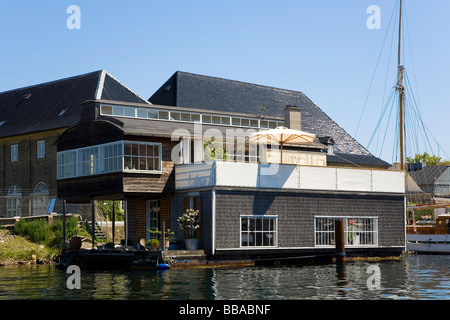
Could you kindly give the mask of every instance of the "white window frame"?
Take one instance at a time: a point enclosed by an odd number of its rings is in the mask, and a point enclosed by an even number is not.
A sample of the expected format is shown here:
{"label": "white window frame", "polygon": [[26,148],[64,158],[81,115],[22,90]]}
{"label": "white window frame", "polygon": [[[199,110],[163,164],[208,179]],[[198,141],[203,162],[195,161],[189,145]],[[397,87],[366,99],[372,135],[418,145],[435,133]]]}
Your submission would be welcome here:
{"label": "white window frame", "polygon": [[[239,236],[240,248],[254,249],[265,248],[274,248],[278,247],[278,215],[240,215],[239,220]],[[243,230],[243,219],[249,219],[246,221],[250,222],[250,220],[255,220],[255,227],[257,219],[268,220],[272,220],[274,225],[273,230],[265,230],[264,225],[264,221],[261,225],[263,230]],[[267,237],[272,236],[272,244],[266,245],[263,244],[265,235]],[[248,240],[245,242],[249,243],[253,242],[255,245],[243,245],[243,240]],[[257,245],[258,243],[257,238],[260,234],[261,245]]]}
{"label": "white window frame", "polygon": [[[143,142],[123,140],[110,143],[75,149],[59,152],[57,154],[57,179],[62,179],[87,176],[116,172],[128,172],[150,174],[158,174],[162,173],[162,144],[153,142]],[[151,146],[156,147],[158,151],[158,156],[142,156],[138,154],[137,158],[146,160],[150,158],[157,162],[158,170],[137,170],[130,167],[127,170],[125,160],[126,155],[124,149],[125,144],[131,144]]]}
{"label": "white window frame", "polygon": [[45,158],[46,153],[45,150],[45,140],[39,140],[41,141],[37,141],[37,158]]}
{"label": "white window frame", "polygon": [[102,115],[118,117],[146,119],[170,121],[207,124],[229,126],[234,126],[258,129],[258,128],[271,129],[284,125],[282,120],[269,119],[261,120],[258,118],[243,117],[218,114],[192,112],[179,110],[159,109],[118,105],[102,104],[100,107],[100,114]]}
{"label": "white window frame", "polygon": [[33,193],[31,194],[32,202],[32,216],[41,215],[46,215],[49,199],[49,190],[46,184],[42,182],[39,182],[35,187]]}
{"label": "white window frame", "polygon": [[15,145],[11,145],[11,162],[17,162],[19,157],[18,156],[18,144],[13,144]]}
{"label": "white window frame", "polygon": [[9,188],[7,195],[5,196],[6,202],[6,217],[9,218],[20,216],[22,215],[21,202],[22,204],[22,193],[20,189],[17,185],[14,185]]}
{"label": "white window frame", "polygon": [[[379,218],[371,216],[321,216],[314,216],[314,239],[316,247],[331,247],[335,246],[334,237],[334,221],[340,219],[344,220],[344,232],[345,246],[352,247],[378,247],[378,222]],[[364,219],[373,222],[367,230],[357,225],[359,220],[363,220]],[[330,227],[319,231],[318,229],[322,223],[318,223],[318,219],[324,219],[324,223]],[[368,243],[364,243],[363,239],[369,239],[373,241]]]}
{"label": "white window frame", "polygon": [[[148,173],[162,173],[162,143],[147,142],[129,141],[124,141],[122,147],[123,145],[123,158],[124,160],[123,171],[127,172]],[[151,146],[157,149],[158,155],[154,156],[142,155],[139,153],[141,150],[140,146]],[[137,163],[145,159],[147,161],[152,158],[153,163],[157,162],[157,169],[149,170],[144,169],[144,170],[140,168],[141,163]],[[138,155],[128,154],[125,149],[126,144],[138,145]],[[130,160],[130,164],[127,169],[127,163],[129,158],[133,158]],[[136,163],[138,166],[136,168]]]}

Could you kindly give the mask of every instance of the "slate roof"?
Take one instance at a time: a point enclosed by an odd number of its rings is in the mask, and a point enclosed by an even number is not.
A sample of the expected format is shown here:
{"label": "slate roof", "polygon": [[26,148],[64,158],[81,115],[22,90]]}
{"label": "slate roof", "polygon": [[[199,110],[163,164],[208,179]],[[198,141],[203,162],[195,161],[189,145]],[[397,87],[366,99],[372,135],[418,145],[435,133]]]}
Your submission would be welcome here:
{"label": "slate roof", "polygon": [[100,99],[150,104],[126,87],[104,70],[93,72],[59,80],[21,88],[0,93],[0,137],[5,137],[67,127],[74,125],[80,121],[80,104],[87,100]]}
{"label": "slate roof", "polygon": [[333,155],[327,155],[327,161],[333,163],[352,164],[381,167],[390,167],[390,164],[374,156],[370,155],[351,154],[341,153],[336,153]]}
{"label": "slate roof", "polygon": [[[213,77],[177,71],[149,99],[150,103],[157,104],[193,108],[199,108],[230,112],[239,112],[249,114],[284,117],[284,108],[289,105],[301,107],[302,117],[302,130],[313,133],[319,136],[331,136],[335,142],[335,150],[341,153],[375,157],[327,115],[302,92],[287,90],[237,81]],[[261,106],[265,108],[263,112]]]}

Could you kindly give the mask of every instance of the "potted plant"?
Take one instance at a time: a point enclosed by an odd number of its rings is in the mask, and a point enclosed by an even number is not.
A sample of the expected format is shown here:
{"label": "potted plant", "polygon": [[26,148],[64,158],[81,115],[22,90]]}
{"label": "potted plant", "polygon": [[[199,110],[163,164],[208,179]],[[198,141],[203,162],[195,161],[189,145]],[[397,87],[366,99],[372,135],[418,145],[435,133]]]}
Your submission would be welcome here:
{"label": "potted plant", "polygon": [[197,232],[200,227],[199,210],[187,209],[185,213],[180,217],[177,220],[181,229],[188,231],[188,237],[185,241],[186,249],[191,250],[196,250],[198,247],[198,239],[196,238]]}
{"label": "potted plant", "polygon": [[169,229],[167,229],[165,233],[165,247],[168,251],[170,244],[170,243],[174,238],[174,232],[173,232]]}
{"label": "potted plant", "polygon": [[150,246],[151,251],[156,251],[159,246],[159,240],[155,238],[151,239],[150,238],[147,242],[147,246]]}
{"label": "potted plant", "polygon": [[[165,232],[164,236],[165,236],[164,242],[165,244],[165,248],[162,249],[168,249],[170,244],[170,241],[175,238],[173,238],[174,234],[170,229],[167,229]],[[154,230],[147,229],[149,232],[157,236],[157,237],[160,241],[164,240],[162,238],[162,231],[161,231],[157,228]]]}

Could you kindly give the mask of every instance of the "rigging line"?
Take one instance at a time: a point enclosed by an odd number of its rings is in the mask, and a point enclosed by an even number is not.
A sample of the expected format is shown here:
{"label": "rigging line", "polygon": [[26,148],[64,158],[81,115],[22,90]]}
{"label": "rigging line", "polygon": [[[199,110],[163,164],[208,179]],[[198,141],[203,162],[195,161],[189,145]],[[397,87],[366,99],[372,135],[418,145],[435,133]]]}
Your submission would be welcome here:
{"label": "rigging line", "polygon": [[[422,121],[422,119],[419,108],[418,109],[417,103],[415,99],[414,93],[410,90],[410,95],[406,96],[407,100],[410,118],[411,118],[409,122],[409,128],[411,128],[410,132],[412,133],[414,129],[415,131],[414,137],[415,136],[417,141],[416,145],[417,149],[417,153],[421,153],[419,151],[419,142],[418,144],[419,133],[423,138],[422,134],[424,134],[427,139],[429,148],[433,150],[431,143],[429,141],[428,137],[426,136],[426,132],[422,131],[419,131],[420,125]],[[405,72],[406,75],[405,80],[406,78],[407,85],[410,86],[410,81],[408,76]],[[426,148],[426,143],[424,139],[424,145]],[[410,96],[412,100],[409,98]]]}
{"label": "rigging line", "polygon": [[[391,105],[390,110],[391,110],[387,119],[388,119],[388,124],[387,122],[385,131],[387,131],[388,130],[390,118],[392,114],[392,105],[393,101],[392,99],[396,96],[396,92],[395,89],[391,89],[391,93],[387,102],[386,103],[386,110],[383,112],[386,112],[389,105],[390,107]],[[381,132],[381,130],[378,131],[377,141],[377,145],[376,149],[378,150],[379,141]],[[383,138],[381,145],[381,150],[382,150],[384,143],[385,138]],[[386,133],[385,134],[386,136]]]}
{"label": "rigging line", "polygon": [[[365,100],[363,107],[357,126],[356,130],[355,135],[354,135],[356,139],[359,129],[359,128],[367,103],[374,80],[379,64],[381,57],[389,31],[394,15],[396,11],[397,5],[395,5],[389,22],[385,36],[383,40],[381,49],[378,56],[377,62],[375,68],[369,87]],[[399,0],[397,0],[398,3]]]}
{"label": "rigging line", "polygon": [[419,106],[421,105],[420,100],[418,85],[417,81],[418,77],[416,75],[415,65],[414,61],[413,52],[414,52],[412,48],[411,42],[411,38],[409,28],[408,20],[408,16],[406,12],[406,6],[404,6],[405,18],[405,25],[406,31],[408,38],[409,50],[411,58],[411,63],[413,71],[414,80],[415,84],[415,89],[417,93],[418,97]]}
{"label": "rigging line", "polygon": [[[414,102],[416,106],[414,109],[418,117],[417,116],[420,126],[421,126],[429,144],[431,149],[432,149],[431,144],[429,141],[428,136],[426,133],[429,132],[429,133],[436,144],[439,148],[441,147],[437,140],[436,140],[431,132],[426,125],[422,118],[420,114],[420,111],[417,105],[413,92],[411,92],[411,96],[413,97]],[[405,73],[407,82],[408,83],[410,84],[409,78],[407,73]],[[448,156],[445,151],[443,151],[446,156],[447,158]]]}
{"label": "rigging line", "polygon": [[346,161],[346,162],[351,164],[357,167],[363,168],[362,165],[355,163],[341,156],[336,153],[335,152],[334,156],[338,156],[337,157],[342,159]]}
{"label": "rigging line", "polygon": [[[383,93],[383,97],[382,101],[384,104],[386,92],[388,80],[390,68],[391,63],[391,59],[390,58],[392,54],[392,50],[394,45],[395,32],[392,32],[391,43],[391,44],[387,61],[388,61],[388,64],[386,69],[385,82],[384,80],[385,85]],[[393,29],[395,29],[394,27]]]}
{"label": "rigging line", "polygon": [[[392,161],[394,162],[395,160],[393,159],[398,159],[399,157],[399,139],[394,139],[393,150],[392,154],[393,156]],[[394,136],[397,137],[398,137],[400,133],[399,130],[399,114],[400,113],[396,112],[396,119],[395,123],[396,123]],[[399,107],[398,104],[397,107]]]}
{"label": "rigging line", "polygon": [[419,153],[420,147],[420,143],[419,138],[422,137],[422,133],[419,129],[418,121],[416,116],[415,115],[417,111],[411,103],[411,101],[408,97],[406,100],[407,107],[408,105],[407,111],[408,113],[406,119],[407,123],[406,125],[409,129],[407,133],[410,139],[409,141],[409,145],[411,149],[411,156],[413,155],[412,151],[416,149],[416,153]]}
{"label": "rigging line", "polygon": [[375,135],[379,129],[380,125],[384,118],[384,116],[387,110],[389,103],[392,99],[392,96],[396,93],[394,92],[396,91],[392,90],[390,95],[388,99],[382,109],[382,111],[380,115],[380,117],[376,125],[368,144],[368,148],[369,148],[373,140]]}
{"label": "rigging line", "polygon": [[[381,145],[380,152],[380,157],[382,152],[383,148],[386,138],[389,126],[390,120],[392,117],[392,113],[394,109],[393,107],[394,103],[392,102],[391,101],[390,115],[389,113],[388,121],[386,125],[386,127],[385,131]],[[393,94],[392,97],[395,97],[395,94]],[[394,101],[393,99],[392,101]]]}

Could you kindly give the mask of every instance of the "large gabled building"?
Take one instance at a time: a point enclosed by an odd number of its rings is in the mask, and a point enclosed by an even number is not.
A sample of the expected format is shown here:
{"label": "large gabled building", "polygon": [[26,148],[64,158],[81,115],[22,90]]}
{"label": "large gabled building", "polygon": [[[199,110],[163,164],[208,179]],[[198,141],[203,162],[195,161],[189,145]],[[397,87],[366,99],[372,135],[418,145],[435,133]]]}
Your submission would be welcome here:
{"label": "large gabled building", "polygon": [[302,92],[283,89],[226,79],[177,71],[148,99],[151,103],[159,105],[176,106],[184,108],[205,109],[221,113],[225,112],[250,114],[264,121],[264,118],[279,118],[282,124],[286,106],[298,106],[301,111],[301,129],[305,131],[315,133],[320,139],[329,138],[333,139],[333,152],[329,152],[327,159],[329,165],[368,167],[373,168],[390,168],[390,164],[374,156],[315,104]]}
{"label": "large gabled building", "polygon": [[[57,176],[56,141],[63,132],[80,121],[81,117],[81,109],[80,105],[83,101],[95,99],[114,100],[149,104],[146,100],[134,93],[105,71],[101,70],[94,72],[59,80],[12,90],[0,93],[0,188],[1,192],[0,203],[0,217],[30,216],[45,214],[48,210],[60,212],[60,201],[57,201]],[[78,207],[69,207],[73,211],[77,211]]]}

